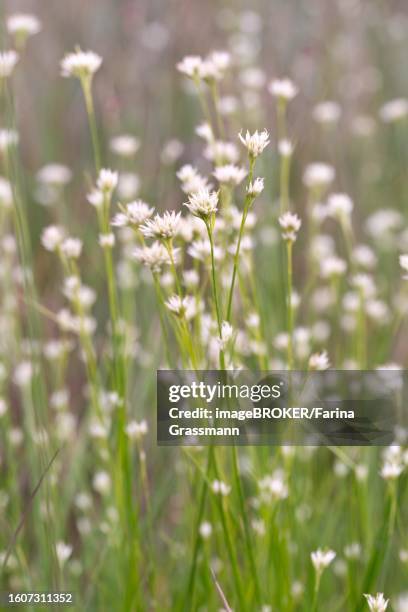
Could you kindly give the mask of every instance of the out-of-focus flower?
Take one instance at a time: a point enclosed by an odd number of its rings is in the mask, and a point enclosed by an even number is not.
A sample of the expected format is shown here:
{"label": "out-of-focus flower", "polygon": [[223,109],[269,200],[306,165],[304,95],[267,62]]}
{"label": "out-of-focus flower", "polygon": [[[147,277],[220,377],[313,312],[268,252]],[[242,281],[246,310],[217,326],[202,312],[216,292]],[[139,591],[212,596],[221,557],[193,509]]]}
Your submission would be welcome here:
{"label": "out-of-focus flower", "polygon": [[351,198],[346,194],[342,193],[337,193],[329,196],[328,201],[328,205],[329,213],[337,217],[342,218],[350,216],[353,209],[353,202]]}
{"label": "out-of-focus flower", "polygon": [[129,134],[122,134],[114,137],[110,140],[110,147],[111,151],[117,155],[125,158],[134,156],[140,148],[140,141],[135,137]]}
{"label": "out-of-focus flower", "polygon": [[[136,260],[151,269],[152,273],[160,273],[164,265],[171,265],[171,260],[168,251],[161,243],[156,241],[150,246],[145,246],[134,251],[134,256]],[[177,249],[172,253],[177,257]]]}
{"label": "out-of-focus flower", "polygon": [[322,352],[311,355],[309,359],[309,370],[320,371],[326,370],[330,367],[330,363],[327,351],[322,351]]}
{"label": "out-of-focus flower", "polygon": [[294,83],[288,77],[283,79],[276,79],[271,81],[268,87],[268,90],[271,95],[275,97],[283,100],[288,101],[292,100],[298,93],[298,89]]}
{"label": "out-of-focus flower", "polygon": [[63,186],[67,184],[71,181],[72,177],[72,173],[70,169],[66,166],[61,164],[53,163],[44,166],[38,171],[36,176],[38,181],[45,184],[53,186]]}
{"label": "out-of-focus flower", "polygon": [[379,112],[380,117],[384,123],[390,123],[398,121],[403,119],[408,116],[408,99],[403,98],[399,98],[390,101],[383,105]]}
{"label": "out-of-focus flower", "polygon": [[334,180],[335,176],[335,172],[333,167],[329,165],[324,163],[317,162],[307,166],[305,171],[303,175],[303,183],[310,189],[318,188],[327,186]]}
{"label": "out-of-focus flower", "polygon": [[18,47],[23,47],[28,37],[35,35],[41,31],[41,22],[35,15],[22,13],[17,13],[9,16],[6,22],[6,26],[9,33],[14,36],[16,45]]}
{"label": "out-of-focus flower", "polygon": [[301,226],[301,220],[296,213],[286,212],[279,217],[279,223],[282,229],[282,236],[286,241],[291,242],[295,242],[296,238]]}
{"label": "out-of-focus flower", "polygon": [[320,575],[323,571],[326,568],[332,563],[336,556],[336,554],[333,550],[329,550],[323,551],[322,549],[318,549],[311,553],[311,557],[312,563],[315,569],[316,573]]}
{"label": "out-of-focus flower", "polygon": [[57,250],[57,248],[60,248],[65,238],[65,230],[60,226],[52,225],[45,228],[42,233],[41,237],[41,241],[45,249],[52,252]]}
{"label": "out-of-focus flower", "polygon": [[246,170],[233,164],[227,164],[222,166],[218,166],[213,173],[218,182],[235,186],[239,185],[243,180],[247,174]]}
{"label": "out-of-focus flower", "polygon": [[165,303],[168,309],[176,315],[181,318],[185,318],[188,320],[192,318],[196,315],[197,311],[196,301],[194,297],[190,296],[186,296],[182,298],[177,295],[172,295]]}
{"label": "out-of-focus flower", "polygon": [[109,197],[111,196],[118,183],[118,173],[109,169],[101,169],[97,181],[97,188],[104,194]]}
{"label": "out-of-focus flower", "polygon": [[62,565],[69,559],[71,555],[73,550],[72,546],[62,541],[58,541],[56,544],[56,552],[57,558],[60,564],[61,565]]}
{"label": "out-of-focus flower", "polygon": [[399,261],[400,265],[404,272],[406,272],[407,274],[404,274],[403,278],[406,279],[408,279],[408,258],[408,254],[404,254],[399,256]]}
{"label": "out-of-focus flower", "polygon": [[128,423],[125,428],[125,431],[128,437],[132,440],[137,440],[147,434],[148,430],[148,425],[146,419],[139,422],[133,420]]}
{"label": "out-of-focus flower", "polygon": [[68,54],[61,60],[61,72],[63,77],[75,77],[82,80],[92,78],[93,76],[101,66],[103,60],[99,55],[92,51],[83,51],[79,49],[73,53]]}
{"label": "out-of-focus flower", "polygon": [[0,52],[0,79],[10,77],[19,59],[18,53],[13,50],[8,51]]}
{"label": "out-of-focus flower", "polygon": [[338,122],[341,116],[341,109],[340,105],[336,102],[332,101],[325,101],[316,105],[313,110],[313,117],[316,122],[323,124],[333,124]]}

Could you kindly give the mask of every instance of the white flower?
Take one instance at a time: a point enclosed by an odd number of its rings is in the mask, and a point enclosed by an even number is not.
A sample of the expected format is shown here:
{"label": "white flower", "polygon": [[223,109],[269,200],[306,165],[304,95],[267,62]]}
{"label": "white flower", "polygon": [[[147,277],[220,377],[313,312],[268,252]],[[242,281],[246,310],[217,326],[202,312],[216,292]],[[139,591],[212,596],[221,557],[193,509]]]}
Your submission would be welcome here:
{"label": "white flower", "polygon": [[328,356],[327,351],[322,351],[319,353],[315,353],[310,356],[309,361],[309,370],[321,371],[326,370],[330,367],[330,362]]}
{"label": "white flower", "polygon": [[67,77],[76,77],[82,79],[84,79],[92,77],[100,67],[103,61],[101,57],[92,51],[83,51],[79,49],[73,53],[68,54],[61,60],[61,68],[62,76]]}
{"label": "white flower", "polygon": [[134,420],[129,422],[126,426],[125,431],[128,437],[132,440],[136,440],[147,434],[148,430],[148,425],[146,419],[139,422]]}
{"label": "white flower", "polygon": [[323,278],[331,278],[345,274],[347,267],[346,262],[342,259],[334,255],[328,256],[320,261],[320,273]]}
{"label": "white flower", "polygon": [[282,79],[275,79],[269,84],[268,89],[271,95],[278,98],[288,101],[292,100],[298,93],[298,89],[294,83],[288,78]]}
{"label": "white flower", "polygon": [[293,143],[286,139],[283,139],[279,141],[278,146],[278,150],[279,154],[283,157],[291,157],[293,153],[294,149]]}
{"label": "white flower", "polygon": [[405,467],[398,461],[385,461],[381,469],[380,473],[381,477],[385,480],[396,480],[402,473]]}
{"label": "white flower", "polygon": [[79,257],[81,253],[82,249],[82,241],[76,238],[68,237],[62,242],[61,246],[61,250],[64,255],[69,258],[75,259]]}
{"label": "white flower", "polygon": [[26,37],[34,35],[41,31],[41,22],[36,16],[29,14],[19,13],[11,15],[7,18],[6,26],[9,33],[25,39]]}
{"label": "white flower", "polygon": [[109,169],[101,169],[97,181],[97,188],[103,193],[109,196],[112,194],[118,183],[118,173]]}
{"label": "white flower", "polygon": [[40,169],[37,174],[37,179],[39,182],[47,184],[53,186],[61,186],[65,185],[70,182],[72,176],[72,172],[67,166],[60,164],[53,163],[45,166]]}
{"label": "white flower", "polygon": [[150,246],[145,246],[134,251],[134,257],[140,262],[151,269],[153,273],[160,273],[164,265],[170,265],[171,261],[170,256],[166,248],[160,243],[156,241]]}
{"label": "white flower", "polygon": [[132,172],[120,172],[117,188],[117,193],[119,198],[128,202],[135,198],[139,192],[140,186],[140,178],[136,173]]}
{"label": "white flower", "polygon": [[212,532],[212,524],[207,521],[202,522],[199,527],[199,532],[201,536],[203,539],[207,539],[211,536]]}
{"label": "white flower", "polygon": [[371,612],[385,612],[388,606],[389,600],[385,600],[383,593],[378,593],[374,596],[369,594],[364,594],[365,599],[366,598],[368,606]]}
{"label": "white flower", "polygon": [[211,486],[212,490],[215,494],[219,494],[223,496],[227,496],[230,492],[231,491],[231,487],[222,481],[218,481],[217,479],[213,481]]}
{"label": "white flower", "polygon": [[[399,262],[401,267],[404,271],[408,273],[408,254],[404,254],[399,256]],[[408,274],[404,274],[403,278],[406,279],[408,279]]]}
{"label": "white flower", "polygon": [[239,152],[235,144],[231,142],[226,141],[216,140],[217,141],[210,142],[204,151],[204,157],[210,161],[214,162],[217,165],[232,163],[236,163],[239,158]]}
{"label": "white flower", "polygon": [[200,56],[185,56],[182,61],[177,64],[177,69],[183,74],[191,78],[201,77],[201,73],[203,61]]}
{"label": "white flower", "polygon": [[233,334],[233,328],[229,322],[225,321],[223,321],[221,325],[221,337],[217,339],[218,342],[221,350],[224,350],[231,339]]}
{"label": "white flower", "polygon": [[254,198],[258,196],[263,192],[264,188],[264,179],[260,177],[258,177],[252,182],[250,182],[246,189],[247,195],[253,198]]}
{"label": "white flower", "polygon": [[34,368],[31,362],[26,360],[19,363],[16,367],[14,371],[13,381],[17,386],[22,387],[27,386],[30,382],[34,374]]}
{"label": "white flower", "polygon": [[335,172],[333,168],[329,165],[323,163],[317,162],[307,166],[303,176],[303,181],[306,186],[311,189],[317,187],[323,187],[327,186],[334,180],[335,176]]}
{"label": "white flower", "polygon": [[41,237],[41,241],[46,250],[53,252],[54,251],[61,247],[62,241],[63,243],[65,236],[65,232],[63,227],[52,225],[45,228],[42,233]]}
{"label": "white flower", "polygon": [[194,193],[202,189],[209,189],[210,187],[206,178],[202,177],[194,167],[189,164],[185,164],[187,165],[182,166],[177,173],[177,177],[178,177],[182,184],[182,189],[186,194]]}
{"label": "white flower", "polygon": [[72,545],[67,544],[62,541],[58,541],[56,544],[56,553],[59,563],[62,565],[69,559],[72,553],[73,549]]}
{"label": "white flower", "polygon": [[0,205],[2,205],[6,208],[9,208],[12,204],[13,199],[13,195],[11,185],[9,181],[0,176]]}
{"label": "white flower", "polygon": [[115,237],[113,233],[106,233],[104,234],[100,234],[98,238],[99,245],[103,248],[112,248],[115,244]]}
{"label": "white flower", "polygon": [[207,142],[211,142],[212,141],[214,137],[212,128],[208,122],[203,122],[196,127],[195,131],[198,136],[203,139]]}
{"label": "white flower", "polygon": [[218,166],[213,173],[215,177],[219,183],[224,183],[236,186],[240,184],[243,180],[247,174],[246,170],[233,164],[227,164],[222,166]]}
{"label": "white flower", "polygon": [[217,211],[218,199],[218,192],[211,192],[207,189],[203,188],[189,195],[189,201],[184,204],[194,216],[206,219]]}
{"label": "white flower", "polygon": [[379,113],[381,120],[386,123],[389,123],[400,120],[404,118],[408,115],[408,100],[404,98],[399,98],[390,101],[383,105]]}
{"label": "white flower", "polygon": [[146,222],[152,215],[154,211],[154,208],[149,207],[149,205],[141,200],[137,200],[127,204],[121,213],[116,214],[111,223],[112,226],[119,227],[124,227],[128,225],[134,228],[138,228],[142,224]]}
{"label": "white flower", "polygon": [[318,549],[311,553],[311,559],[314,567],[317,573],[320,574],[322,573],[324,569],[328,567],[336,557],[336,553],[332,550],[328,550],[324,551],[320,549]]}
{"label": "white flower", "polygon": [[266,129],[261,132],[256,131],[251,135],[248,129],[244,137],[241,131],[238,136],[243,145],[247,148],[249,156],[255,158],[261,154],[266,147],[270,143],[269,134]]}
{"label": "white flower", "polygon": [[279,217],[279,223],[282,229],[282,235],[284,239],[289,242],[293,242],[296,240],[298,231],[300,230],[301,224],[301,220],[298,215],[290,212],[286,212]]}
{"label": "white flower", "polygon": [[[15,130],[5,129],[0,129],[0,152],[4,152],[12,146],[17,145],[19,140],[19,135]],[[0,73],[1,71],[1,66],[0,67]],[[0,77],[1,79],[1,74]],[[1,60],[0,63],[1,64]]]}
{"label": "white flower", "polygon": [[326,101],[318,104],[314,107],[313,112],[313,117],[315,121],[319,123],[326,124],[334,123],[338,122],[341,116],[341,109],[340,105],[336,102],[332,101]]}
{"label": "white flower", "polygon": [[346,194],[342,193],[337,193],[329,196],[328,201],[328,205],[329,213],[337,217],[349,217],[353,209],[353,202],[351,198]]}
{"label": "white flower", "polygon": [[185,318],[188,320],[194,317],[197,312],[197,308],[195,298],[191,296],[186,296],[182,298],[177,295],[172,295],[165,303],[165,304],[169,310],[181,318]]}
{"label": "white flower", "polygon": [[361,544],[358,542],[353,542],[345,546],[344,550],[344,554],[347,559],[359,559],[361,556],[362,551]]}
{"label": "white flower", "polygon": [[163,215],[156,214],[154,218],[146,220],[145,224],[139,228],[145,237],[158,238],[164,240],[168,240],[174,237],[179,227],[181,214],[180,212],[178,213],[166,211]]}
{"label": "white flower", "polygon": [[0,79],[5,78],[11,76],[15,66],[19,59],[18,53],[13,50],[8,51],[0,52]]}
{"label": "white flower", "polygon": [[111,151],[119,156],[124,157],[131,157],[136,154],[140,147],[140,141],[132,135],[126,134],[122,134],[111,139],[110,143],[110,147]]}
{"label": "white flower", "polygon": [[110,492],[111,486],[111,479],[109,475],[106,471],[101,470],[94,475],[92,484],[95,491],[101,494],[106,494]]}

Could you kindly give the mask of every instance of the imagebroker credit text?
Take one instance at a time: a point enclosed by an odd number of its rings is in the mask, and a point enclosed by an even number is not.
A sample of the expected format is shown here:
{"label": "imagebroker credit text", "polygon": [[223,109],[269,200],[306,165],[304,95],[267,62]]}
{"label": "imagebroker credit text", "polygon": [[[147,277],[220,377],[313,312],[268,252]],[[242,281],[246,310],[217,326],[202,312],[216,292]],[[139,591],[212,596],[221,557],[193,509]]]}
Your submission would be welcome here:
{"label": "imagebroker credit text", "polygon": [[355,419],[355,414],[354,410],[330,409],[319,407],[291,407],[253,408],[249,410],[229,410],[217,408],[213,410],[206,408],[196,408],[192,410],[183,410],[176,407],[169,408],[169,417],[172,419],[222,419],[239,420],[272,419],[281,420],[288,419],[292,420],[303,419],[330,419],[332,420]]}

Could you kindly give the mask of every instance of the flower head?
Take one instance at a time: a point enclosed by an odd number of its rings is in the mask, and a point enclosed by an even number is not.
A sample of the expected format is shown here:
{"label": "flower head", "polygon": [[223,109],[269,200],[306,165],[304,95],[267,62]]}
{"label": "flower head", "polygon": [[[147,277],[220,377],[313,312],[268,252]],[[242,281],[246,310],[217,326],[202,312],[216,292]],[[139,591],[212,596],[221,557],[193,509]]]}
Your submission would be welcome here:
{"label": "flower head", "polygon": [[311,559],[316,572],[320,575],[324,569],[328,567],[336,557],[336,553],[332,550],[328,550],[324,551],[320,548],[315,551],[311,553]]}
{"label": "flower head", "polygon": [[257,177],[254,181],[250,182],[246,189],[248,196],[252,197],[254,198],[258,196],[263,192],[264,188],[264,179],[260,177]]}
{"label": "flower head", "polygon": [[12,73],[19,59],[19,55],[13,49],[8,51],[0,52],[0,79],[9,77]]}
{"label": "flower head", "polygon": [[329,185],[333,181],[335,177],[335,172],[332,166],[324,163],[316,162],[318,163],[313,163],[307,166],[305,171],[303,175],[303,182],[309,189],[325,187]]}
{"label": "flower head", "polygon": [[52,252],[60,248],[65,238],[65,232],[63,227],[54,225],[50,225],[43,230],[41,237],[41,241],[45,249]]}
{"label": "flower head", "polygon": [[408,279],[408,254],[402,254],[404,255],[400,255],[399,260],[400,265],[404,272],[407,272],[407,274],[404,274],[403,278],[406,279]]}
{"label": "flower head", "polygon": [[225,164],[227,165],[218,166],[213,173],[215,177],[219,183],[223,183],[235,186],[239,185],[243,180],[247,174],[246,170],[233,164]]}
{"label": "flower head", "polygon": [[167,211],[162,215],[156,214],[153,219],[147,219],[144,225],[140,227],[142,234],[147,237],[157,238],[163,240],[168,240],[173,238],[176,234],[178,230],[180,222],[181,213],[172,212]]}
{"label": "flower head", "polygon": [[171,265],[171,260],[168,251],[161,243],[156,241],[150,246],[146,246],[136,249],[133,254],[136,260],[151,269],[152,273],[160,273],[164,265]]}
{"label": "flower head", "polygon": [[10,34],[14,35],[18,43],[24,43],[27,38],[41,32],[41,22],[37,17],[31,14],[17,13],[8,17],[6,23],[7,29]]}
{"label": "flower head", "polygon": [[365,599],[366,598],[368,606],[371,612],[385,612],[388,606],[389,600],[385,600],[383,593],[378,593],[374,596],[369,594],[364,594]]}
{"label": "flower head", "polygon": [[292,100],[298,93],[298,89],[294,83],[288,78],[282,79],[276,79],[272,81],[269,85],[268,89],[270,94],[275,97],[283,100],[288,101]]}
{"label": "flower head", "polygon": [[140,147],[140,141],[132,135],[128,134],[121,134],[111,139],[110,143],[110,147],[111,151],[117,155],[125,158],[130,157],[136,154]]}
{"label": "flower head", "polygon": [[244,137],[241,131],[238,136],[241,142],[247,149],[250,157],[255,158],[259,156],[270,142],[268,130],[264,130],[261,132],[256,131],[251,135],[248,129]]}
{"label": "flower head", "polygon": [[297,239],[297,234],[301,226],[301,220],[298,215],[290,212],[286,212],[279,217],[279,223],[282,229],[282,235],[284,239],[289,242],[293,242]]}
{"label": "flower head", "polygon": [[185,318],[188,320],[192,318],[196,315],[197,311],[196,302],[194,297],[190,296],[186,296],[182,298],[177,295],[172,295],[165,303],[168,309],[176,315],[181,318]]}
{"label": "flower head", "polygon": [[203,188],[189,195],[189,201],[184,204],[192,214],[203,219],[207,219],[217,211],[218,199],[218,192],[210,192],[207,188]]}
{"label": "flower head", "polygon": [[103,61],[101,57],[92,51],[83,51],[80,48],[73,53],[68,54],[61,60],[61,72],[63,77],[75,77],[81,79],[91,78],[97,71],[100,67]]}
{"label": "flower head", "polygon": [[310,356],[309,361],[309,370],[320,371],[326,370],[330,367],[330,363],[327,351],[322,351],[319,353],[315,353]]}
{"label": "flower head", "polygon": [[124,207],[122,207],[122,212],[116,214],[112,220],[110,225],[117,227],[122,227],[129,226],[133,228],[139,228],[144,223],[153,215],[154,209],[142,200],[138,200],[129,203]]}
{"label": "flower head", "polygon": [[201,72],[203,60],[200,56],[185,56],[177,65],[177,69],[183,74],[191,78],[201,77]]}
{"label": "flower head", "polygon": [[97,188],[103,193],[110,197],[112,194],[118,183],[118,173],[109,169],[101,169],[97,181]]}

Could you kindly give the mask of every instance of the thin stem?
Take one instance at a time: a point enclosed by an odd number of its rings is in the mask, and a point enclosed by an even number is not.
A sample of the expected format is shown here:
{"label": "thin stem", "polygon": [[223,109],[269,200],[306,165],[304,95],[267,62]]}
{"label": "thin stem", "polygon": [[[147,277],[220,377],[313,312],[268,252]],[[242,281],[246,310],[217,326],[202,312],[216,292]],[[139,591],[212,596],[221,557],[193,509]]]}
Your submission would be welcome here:
{"label": "thin stem", "polygon": [[[245,199],[244,208],[239,231],[237,244],[234,259],[232,277],[228,299],[226,321],[231,323],[232,307],[232,302],[236,278],[240,252],[240,248],[246,220],[251,203],[252,205],[253,198],[247,194]],[[253,175],[255,163],[255,159],[250,156],[250,163],[247,186],[249,186],[253,179]]]}
{"label": "thin stem", "polygon": [[85,101],[91,135],[93,150],[96,174],[99,174],[101,167],[101,157],[95,111],[91,87],[92,83],[91,79],[87,78],[81,79],[81,80]]}
{"label": "thin stem", "polygon": [[287,242],[287,285],[288,283],[287,292],[287,316],[288,338],[288,348],[287,352],[288,364],[288,369],[291,370],[293,369],[293,306],[292,293],[293,273],[292,252],[292,248],[293,244],[289,239]]}
{"label": "thin stem", "polygon": [[[213,234],[211,225],[211,221],[206,221],[206,226],[210,243],[211,259],[211,271],[212,281],[213,295],[215,304],[219,337],[222,343],[222,324],[219,301],[218,297],[217,284],[214,251]],[[220,349],[220,360],[221,368],[225,370],[225,361],[224,354],[222,349]]]}

